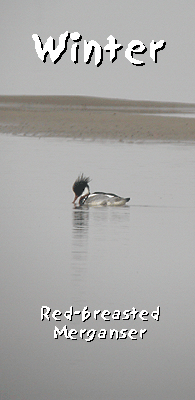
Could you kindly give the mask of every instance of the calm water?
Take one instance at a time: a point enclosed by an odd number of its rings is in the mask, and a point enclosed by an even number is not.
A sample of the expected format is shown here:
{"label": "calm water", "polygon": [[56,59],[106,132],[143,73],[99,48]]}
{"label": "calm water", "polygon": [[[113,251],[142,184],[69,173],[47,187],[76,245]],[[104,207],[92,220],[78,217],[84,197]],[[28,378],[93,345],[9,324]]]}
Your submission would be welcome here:
{"label": "calm water", "polygon": [[[91,400],[194,399],[195,384],[194,379],[195,345],[194,337],[195,271],[194,229],[195,225],[195,146],[188,144],[133,144],[102,142],[82,142],[59,139],[15,137],[0,135],[1,153],[0,209],[1,215],[0,242],[1,250],[0,310],[1,326],[1,383],[1,400]],[[90,185],[91,191],[107,191],[131,198],[130,206],[118,208],[106,208],[74,209],[72,203],[73,197],[72,184],[81,171],[92,178]],[[106,321],[99,315],[96,320],[91,316],[85,323],[80,315],[74,315],[71,322],[62,315],[73,306],[73,311],[81,311],[87,306],[92,315],[95,310],[110,310],[110,321]],[[138,313],[135,321],[131,315],[130,320],[115,320],[111,317],[115,310],[132,310],[133,306],[138,311],[149,311],[148,321],[142,321]],[[110,338],[110,329],[127,330],[135,329],[138,333],[135,340]],[[75,329],[78,333],[75,340],[67,339],[64,335],[54,339],[55,325],[60,331],[66,325],[68,330]],[[50,320],[41,321],[41,306],[46,306],[51,309]],[[51,315],[56,309],[62,312],[61,321],[55,321]],[[160,306],[160,317],[158,322],[150,314]],[[104,340],[97,336],[102,328],[108,332]],[[87,329],[81,340],[80,329]],[[147,329],[141,340],[140,329]],[[92,341],[91,329],[97,333]]]}

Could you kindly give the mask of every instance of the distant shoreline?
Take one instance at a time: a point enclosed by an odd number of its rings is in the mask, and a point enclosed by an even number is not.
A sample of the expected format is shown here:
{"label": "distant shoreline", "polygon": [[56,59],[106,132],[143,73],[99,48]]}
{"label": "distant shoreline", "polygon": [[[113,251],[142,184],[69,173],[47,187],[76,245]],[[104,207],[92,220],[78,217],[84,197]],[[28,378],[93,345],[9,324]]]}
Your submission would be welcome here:
{"label": "distant shoreline", "polygon": [[[42,137],[46,136],[71,138],[110,139],[124,141],[154,140],[167,141],[195,141],[195,104],[164,102],[121,100],[119,99],[110,99],[80,96],[0,96],[0,133],[8,133]],[[185,114],[189,118],[178,116],[181,114]]]}

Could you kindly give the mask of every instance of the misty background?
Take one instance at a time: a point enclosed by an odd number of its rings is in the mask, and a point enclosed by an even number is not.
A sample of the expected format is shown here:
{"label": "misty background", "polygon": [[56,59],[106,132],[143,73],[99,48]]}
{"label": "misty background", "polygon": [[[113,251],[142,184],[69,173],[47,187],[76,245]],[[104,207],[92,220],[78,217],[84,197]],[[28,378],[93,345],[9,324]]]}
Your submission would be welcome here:
{"label": "misty background", "polygon": [[[9,0],[5,2],[1,0],[0,27],[1,36],[0,47],[0,64],[1,68],[0,95],[81,95],[138,100],[172,101],[183,102],[195,102],[195,80],[194,75],[195,53],[195,9],[193,0],[181,1],[128,0],[118,1],[101,0],[97,1],[77,0],[73,2],[62,0],[32,0],[16,2]],[[78,56],[78,64],[74,64],[71,60],[70,52],[73,41],[69,40],[67,50],[58,63],[53,64],[48,54],[45,64],[37,56],[32,35],[38,33],[44,45],[49,36],[53,37],[58,45],[59,36],[66,31],[79,32],[82,36]],[[90,64],[86,65],[83,60],[84,55],[83,46],[84,40],[96,40],[104,49],[109,35],[113,35],[124,48],[118,52],[118,59],[112,64],[109,59],[110,54],[104,51],[104,58],[101,66],[96,68],[93,55]],[[145,62],[145,66],[139,67],[133,66],[125,57],[125,50],[132,39],[137,39],[143,42],[148,49],[145,54],[135,55],[136,58]],[[166,46],[164,50],[158,52],[157,64],[151,60],[149,50],[151,40],[158,41],[162,39],[166,41]]]}

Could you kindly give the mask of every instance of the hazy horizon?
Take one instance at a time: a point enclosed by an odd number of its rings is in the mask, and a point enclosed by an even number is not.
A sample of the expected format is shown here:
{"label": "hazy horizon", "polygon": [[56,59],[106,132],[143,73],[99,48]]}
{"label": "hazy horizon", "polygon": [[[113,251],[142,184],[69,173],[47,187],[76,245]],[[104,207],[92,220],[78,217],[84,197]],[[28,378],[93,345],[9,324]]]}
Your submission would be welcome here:
{"label": "hazy horizon", "polygon": [[[46,0],[34,2],[30,0],[26,2],[22,0],[18,3],[9,0],[1,5],[1,35],[3,39],[0,44],[1,72],[0,95],[74,95],[133,100],[142,100],[172,102],[195,103],[195,90],[194,65],[195,61],[194,40],[194,22],[195,10],[193,1],[189,0],[184,4],[181,0],[169,2],[165,0],[159,3],[153,0],[143,1],[125,0],[121,2],[116,1],[111,4],[108,0],[96,2],[80,1],[76,0],[72,3],[60,0],[56,3],[52,0]],[[77,32],[82,36],[78,53],[78,63],[71,62],[71,48],[74,40],[69,39],[66,52],[55,65],[48,54],[45,64],[40,60],[36,52],[32,34],[40,35],[43,46],[50,36],[55,40],[55,48],[59,42],[59,36],[67,31],[70,33]],[[111,34],[123,48],[117,52],[118,56],[114,63],[110,62],[110,52],[103,51],[103,62],[99,67],[95,66],[95,58],[93,54],[90,64],[85,64],[83,52],[84,40],[88,41],[93,40],[97,41],[103,49],[108,43],[107,39]],[[146,46],[147,50],[144,54],[135,54],[134,58],[144,62],[145,66],[134,66],[125,56],[125,52],[131,40],[139,40]],[[166,40],[166,47],[158,53],[156,64],[150,56],[150,44],[152,40]]]}

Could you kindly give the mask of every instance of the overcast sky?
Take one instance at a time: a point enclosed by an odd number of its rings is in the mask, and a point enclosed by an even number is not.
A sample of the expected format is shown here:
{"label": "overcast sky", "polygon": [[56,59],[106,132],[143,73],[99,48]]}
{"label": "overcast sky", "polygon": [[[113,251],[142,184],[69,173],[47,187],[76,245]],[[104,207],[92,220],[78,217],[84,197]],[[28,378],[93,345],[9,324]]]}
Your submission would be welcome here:
{"label": "overcast sky", "polygon": [[[95,0],[23,0],[17,1],[11,0],[1,1],[0,25],[0,63],[1,69],[0,94],[41,95],[85,95],[112,98],[123,98],[135,100],[145,100],[195,102],[195,0]],[[69,39],[67,49],[58,63],[53,64],[48,54],[45,64],[40,60],[35,50],[35,44],[32,38],[33,33],[39,35],[44,45],[49,36],[53,37],[58,45],[59,36],[66,31],[73,32],[79,32],[82,36],[78,56],[78,63],[74,64],[71,60],[71,47],[73,42]],[[89,64],[84,64],[84,55],[83,44],[84,40],[96,40],[103,48],[108,43],[107,38],[110,34],[114,36],[123,47],[118,53],[118,58],[113,64],[109,61],[109,53],[104,51],[104,58],[101,66],[95,66],[94,56]],[[129,43],[136,39],[142,41],[147,48],[147,53],[134,56],[145,62],[145,66],[135,67],[125,56],[125,51]],[[158,52],[158,62],[154,63],[150,57],[150,44],[152,40],[158,41],[163,39],[167,42],[164,50]]]}

